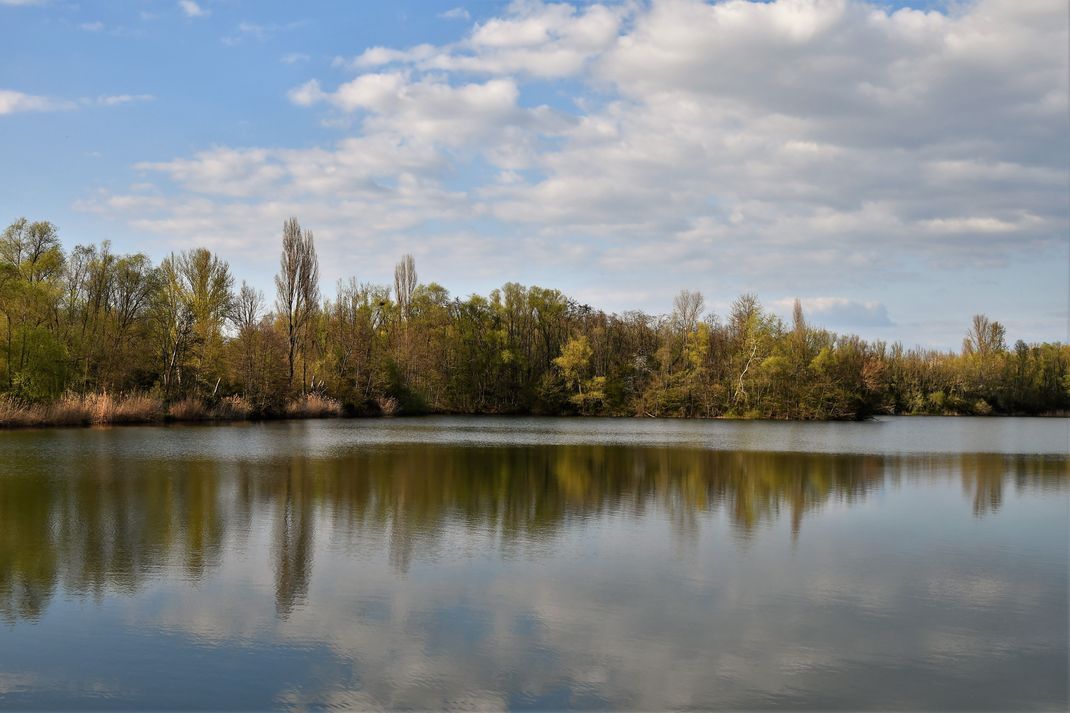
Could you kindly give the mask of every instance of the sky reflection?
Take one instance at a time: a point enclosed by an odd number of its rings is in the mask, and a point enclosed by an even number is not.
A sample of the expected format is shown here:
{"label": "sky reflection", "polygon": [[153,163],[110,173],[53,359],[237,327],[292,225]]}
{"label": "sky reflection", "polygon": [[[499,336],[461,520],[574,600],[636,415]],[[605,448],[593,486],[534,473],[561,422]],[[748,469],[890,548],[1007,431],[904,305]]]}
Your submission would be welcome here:
{"label": "sky reflection", "polygon": [[[303,425],[276,424],[266,429],[275,446],[253,458],[215,458],[218,441],[228,435],[238,444],[258,429],[204,429],[217,443],[200,454],[153,450],[160,429],[124,429],[120,441],[144,437],[151,443],[129,455],[104,443],[118,432],[27,433],[0,471],[0,703],[3,707],[212,708],[286,707],[393,708],[859,708],[874,700],[892,708],[1053,708],[1067,704],[1067,457],[1055,455],[885,452],[853,455],[568,442],[472,445],[463,433],[457,443],[350,444]],[[336,447],[317,452],[306,440],[334,440]]]}

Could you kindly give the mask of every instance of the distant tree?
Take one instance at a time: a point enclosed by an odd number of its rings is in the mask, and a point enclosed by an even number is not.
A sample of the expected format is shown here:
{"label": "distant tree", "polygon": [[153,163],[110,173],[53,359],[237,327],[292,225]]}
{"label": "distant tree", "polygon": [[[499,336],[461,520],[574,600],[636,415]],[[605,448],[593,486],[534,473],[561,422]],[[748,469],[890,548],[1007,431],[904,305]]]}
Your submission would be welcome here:
{"label": "distant tree", "polygon": [[1006,331],[1003,325],[997,321],[993,321],[983,314],[978,314],[973,317],[971,325],[963,342],[963,350],[965,354],[977,356],[983,361],[995,354],[1004,352],[1006,348],[1005,340]]}
{"label": "distant tree", "polygon": [[[293,388],[296,362],[299,355],[304,349],[307,341],[310,324],[319,302],[319,266],[314,244],[313,234],[307,230],[303,231],[296,217],[291,217],[284,223],[282,253],[280,261],[280,272],[275,278],[277,294],[276,307],[285,328],[288,346],[288,387]],[[305,390],[304,378],[301,391]]]}
{"label": "distant tree", "polygon": [[689,333],[694,331],[704,309],[704,298],[701,292],[694,292],[687,290],[681,290],[674,299],[672,318],[673,324],[680,333]]}
{"label": "distant tree", "polygon": [[991,407],[991,403],[1003,397],[1003,389],[996,383],[999,379],[998,372],[1002,370],[1002,364],[1006,349],[1005,339],[1006,333],[1004,326],[982,314],[974,315],[963,344],[963,353],[970,367],[971,388],[979,399],[973,402],[982,412],[988,412]]}
{"label": "distant tree", "polygon": [[399,312],[399,317],[403,320],[407,320],[410,315],[413,294],[417,285],[417,275],[414,258],[411,254],[405,254],[395,267],[394,276],[394,290]]}
{"label": "distant tree", "polygon": [[195,317],[184,287],[178,260],[174,254],[163,260],[157,269],[157,288],[154,294],[152,312],[156,328],[155,337],[161,362],[160,366],[161,384],[165,397],[175,398],[183,387],[184,366],[193,342]]}
{"label": "distant tree", "polygon": [[797,336],[801,335],[805,335],[806,329],[806,324],[800,299],[795,298],[793,305],[792,324],[793,330],[793,334]]}
{"label": "distant tree", "polygon": [[265,304],[263,292],[249,285],[244,280],[234,300],[231,312],[228,316],[230,321],[238,333],[249,329],[258,324]]}
{"label": "distant tree", "polygon": [[605,378],[597,376],[590,378],[585,378],[590,369],[590,363],[593,351],[586,334],[571,339],[562,347],[561,354],[552,361],[559,370],[568,388],[574,391],[568,399],[585,413],[605,399]]}
{"label": "distant tree", "polygon": [[761,386],[762,380],[757,378],[757,367],[768,357],[775,335],[777,319],[765,313],[756,295],[747,292],[733,303],[729,319],[728,328],[734,354],[734,377],[732,386],[733,402],[739,408],[746,410],[750,409],[760,400],[759,395],[751,393],[751,385]]}

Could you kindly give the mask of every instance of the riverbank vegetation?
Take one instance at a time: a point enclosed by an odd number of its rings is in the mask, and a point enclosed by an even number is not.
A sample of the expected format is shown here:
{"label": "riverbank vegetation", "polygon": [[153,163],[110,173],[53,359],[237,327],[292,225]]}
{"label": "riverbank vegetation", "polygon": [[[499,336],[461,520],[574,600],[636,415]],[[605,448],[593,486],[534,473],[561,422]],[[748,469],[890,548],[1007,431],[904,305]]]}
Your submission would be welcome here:
{"label": "riverbank vegetation", "polygon": [[682,290],[668,315],[608,314],[552,289],[508,283],[486,296],[452,297],[440,284],[420,282],[412,256],[400,259],[392,286],[342,280],[331,297],[322,296],[313,234],[292,218],[283,227],[280,267],[272,300],[246,282],[237,285],[229,264],[204,248],[171,254],[155,266],[145,254],[115,254],[108,243],[63,249],[54,224],[17,219],[0,236],[0,426],[189,420],[437,413],[526,413],[711,418],[856,419],[878,414],[1047,414],[1070,410],[1070,346],[1058,343],[1027,344],[1019,340],[1009,349],[1004,326],[983,315],[973,316],[960,352],[909,349],[810,326],[798,301],[789,322],[771,313],[750,293],[737,298],[726,315],[707,313],[701,293]]}

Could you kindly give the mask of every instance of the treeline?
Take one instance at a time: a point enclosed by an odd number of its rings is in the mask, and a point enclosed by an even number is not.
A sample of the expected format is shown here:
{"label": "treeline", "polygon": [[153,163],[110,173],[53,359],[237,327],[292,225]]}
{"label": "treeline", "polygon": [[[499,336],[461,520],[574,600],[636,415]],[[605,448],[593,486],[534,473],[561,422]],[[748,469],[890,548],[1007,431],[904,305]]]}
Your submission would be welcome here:
{"label": "treeline", "polygon": [[[74,420],[148,420],[164,417],[244,417],[317,414],[516,413],[799,419],[857,419],[880,413],[981,414],[1043,414],[1070,410],[1070,346],[1057,343],[1007,345],[1004,326],[981,315],[973,317],[960,353],[911,349],[809,326],[797,301],[790,323],[764,309],[754,295],[742,295],[723,318],[705,312],[702,294],[683,290],[666,317],[634,312],[609,314],[572,300],[557,290],[509,283],[485,296],[454,298],[438,283],[420,283],[411,255],[399,261],[392,286],[341,281],[332,297],[322,297],[313,235],[292,218],[284,224],[279,272],[271,299],[247,283],[237,284],[228,264],[204,248],[172,254],[155,266],[145,254],[115,255],[107,242],[63,251],[55,225],[18,219],[0,235],[0,422],[61,421],[56,404],[80,408]],[[113,414],[96,419],[94,409]]]}

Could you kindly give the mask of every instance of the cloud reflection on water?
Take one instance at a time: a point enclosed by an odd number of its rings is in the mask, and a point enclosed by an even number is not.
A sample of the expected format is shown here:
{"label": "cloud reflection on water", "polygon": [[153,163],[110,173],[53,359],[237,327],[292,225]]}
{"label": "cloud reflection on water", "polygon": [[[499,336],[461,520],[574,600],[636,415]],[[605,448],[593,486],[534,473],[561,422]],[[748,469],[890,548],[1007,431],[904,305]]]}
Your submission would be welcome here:
{"label": "cloud reflection on water", "polygon": [[[1066,684],[1049,672],[1066,664],[1066,458],[991,454],[850,455],[724,451],[674,446],[408,444],[245,459],[123,457],[106,449],[25,449],[0,483],[0,614],[10,625],[34,625],[42,638],[63,631],[52,619],[81,600],[96,602],[80,615],[115,606],[123,626],[172,655],[188,646],[230,658],[261,654],[309,664],[277,678],[230,681],[227,686],[255,686],[285,707],[603,707],[650,709],[686,707],[856,707],[872,700],[908,707],[1066,702]],[[144,673],[132,702],[151,706],[152,673]],[[99,647],[116,646],[102,616]],[[0,673],[13,666],[0,654]]]}

